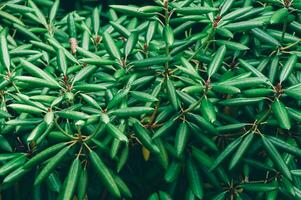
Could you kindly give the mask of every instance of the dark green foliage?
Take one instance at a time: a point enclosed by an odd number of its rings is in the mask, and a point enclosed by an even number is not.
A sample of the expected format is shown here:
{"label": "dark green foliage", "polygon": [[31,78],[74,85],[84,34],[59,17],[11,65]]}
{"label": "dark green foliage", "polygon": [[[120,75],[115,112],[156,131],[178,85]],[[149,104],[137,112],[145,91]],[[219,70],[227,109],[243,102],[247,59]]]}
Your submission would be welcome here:
{"label": "dark green foliage", "polygon": [[206,200],[237,199],[301,199],[300,125],[301,119],[301,44],[301,4],[299,0],[158,0],[141,2],[111,1],[67,1],[72,5],[68,7],[66,1],[54,0],[11,0],[0,2],[0,177],[1,199],[138,199],[160,200],[175,199],[202,199]]}

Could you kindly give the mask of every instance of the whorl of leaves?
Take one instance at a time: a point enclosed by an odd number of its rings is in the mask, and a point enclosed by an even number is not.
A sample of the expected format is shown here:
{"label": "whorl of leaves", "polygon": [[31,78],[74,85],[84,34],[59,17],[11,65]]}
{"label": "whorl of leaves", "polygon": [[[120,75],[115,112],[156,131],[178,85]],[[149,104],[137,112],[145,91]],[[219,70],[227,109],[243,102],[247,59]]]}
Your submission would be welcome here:
{"label": "whorl of leaves", "polygon": [[301,4],[299,0],[164,0],[146,1],[147,6],[121,5],[102,6],[82,3],[78,9],[69,13],[61,9],[60,0],[10,0],[0,2],[0,121],[0,159],[1,195],[3,199],[104,199],[209,199],[215,200],[228,199],[301,199],[300,138],[301,104],[301,44]]}

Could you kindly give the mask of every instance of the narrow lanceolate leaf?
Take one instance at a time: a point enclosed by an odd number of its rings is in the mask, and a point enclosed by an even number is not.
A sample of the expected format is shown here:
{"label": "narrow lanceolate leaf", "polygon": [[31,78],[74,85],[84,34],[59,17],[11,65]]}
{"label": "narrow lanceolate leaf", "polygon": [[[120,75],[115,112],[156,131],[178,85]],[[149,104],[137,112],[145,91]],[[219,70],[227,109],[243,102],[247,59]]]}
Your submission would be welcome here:
{"label": "narrow lanceolate leaf", "polygon": [[129,92],[129,88],[124,89],[119,91],[118,92],[110,101],[107,106],[107,109],[110,109],[115,107],[120,104],[123,99],[126,98],[126,97]]}
{"label": "narrow lanceolate leaf", "polygon": [[254,28],[256,29],[252,29],[252,32],[257,39],[264,43],[275,46],[281,46],[280,42],[271,36],[269,34],[258,28]]}
{"label": "narrow lanceolate leaf", "polygon": [[70,200],[73,199],[73,195],[75,191],[76,183],[77,185],[77,181],[79,174],[80,164],[80,159],[78,158],[76,158],[72,163],[68,173],[66,181],[65,186],[62,197],[62,199],[66,200]]}
{"label": "narrow lanceolate leaf", "polygon": [[138,17],[150,17],[154,15],[154,13],[150,13],[141,11],[139,7],[134,6],[118,5],[110,5],[110,7],[119,12],[124,13],[124,14],[133,16]]}
{"label": "narrow lanceolate leaf", "polygon": [[24,69],[34,76],[36,76],[40,78],[44,79],[52,83],[53,84],[58,85],[60,87],[59,83],[50,75],[46,72],[29,62],[23,59],[21,59],[21,64]]}
{"label": "narrow lanceolate leaf", "polygon": [[149,131],[146,130],[143,126],[138,120],[134,120],[134,129],[136,130],[135,134],[144,147],[151,151],[151,152],[158,153],[160,151],[156,144],[151,139]]}
{"label": "narrow lanceolate leaf", "polygon": [[130,117],[139,116],[143,114],[151,114],[154,110],[153,108],[149,107],[125,107],[127,108],[123,108],[117,109],[111,112],[113,114],[116,116],[123,117]]}
{"label": "narrow lanceolate leaf", "polygon": [[280,8],[282,9],[277,10],[272,16],[270,20],[271,24],[275,24],[279,23],[284,22],[284,21],[289,13],[287,8]]}
{"label": "narrow lanceolate leaf", "polygon": [[105,87],[104,86],[100,84],[96,84],[90,83],[89,84],[83,83],[80,83],[76,84],[73,88],[76,90],[84,92],[94,92],[103,91],[107,88]]}
{"label": "narrow lanceolate leaf", "polygon": [[99,11],[98,7],[95,7],[92,14],[92,18],[93,26],[94,33],[97,37],[99,31],[100,25],[100,20]]}
{"label": "narrow lanceolate leaf", "polygon": [[179,69],[185,73],[194,77],[197,79],[202,79],[195,68],[190,63],[188,60],[183,57],[181,57],[181,62],[183,66],[184,67],[179,66],[175,66]]}
{"label": "narrow lanceolate leaf", "polygon": [[197,170],[196,166],[193,162],[191,158],[190,157],[187,161],[187,167],[186,172],[187,170],[187,176],[190,187],[190,188],[194,194],[197,198],[202,199],[204,194],[203,193],[203,185],[202,180],[199,173],[198,172],[198,168]]}
{"label": "narrow lanceolate leaf", "polygon": [[84,120],[90,117],[90,116],[82,112],[68,110],[62,111],[60,111],[55,113],[60,117],[68,119],[79,120]]}
{"label": "narrow lanceolate leaf", "polygon": [[241,66],[247,70],[251,72],[255,75],[259,77],[266,78],[263,74],[251,65],[244,60],[240,59],[238,60]]}
{"label": "narrow lanceolate leaf", "polygon": [[234,31],[241,32],[253,29],[254,28],[262,26],[264,23],[263,21],[255,20],[248,20],[246,21],[236,22],[228,24],[222,27],[228,29],[230,31]]}
{"label": "narrow lanceolate leaf", "polygon": [[13,159],[1,166],[0,170],[0,174],[1,176],[5,175],[10,172],[19,167],[23,165],[23,164],[26,160],[26,156],[23,154]]}
{"label": "narrow lanceolate leaf", "polygon": [[84,200],[86,193],[88,181],[88,173],[86,167],[85,167],[80,170],[80,174],[78,178],[77,196],[77,198],[80,200]]}
{"label": "narrow lanceolate leaf", "polygon": [[11,105],[7,105],[18,112],[21,112],[33,114],[40,114],[44,112],[46,112],[41,109],[33,106],[22,104],[9,104]]}
{"label": "narrow lanceolate leaf", "polygon": [[[45,122],[43,122],[41,123],[33,129],[29,135],[28,134],[27,141],[29,142],[36,141],[38,137],[39,137],[46,131],[47,125]],[[49,125],[48,127],[50,127]]]}
{"label": "narrow lanceolate leaf", "polygon": [[162,126],[156,131],[152,138],[154,139],[158,137],[162,136],[168,133],[172,128],[175,123],[176,122],[172,119],[169,120]]}
{"label": "narrow lanceolate leaf", "polygon": [[106,129],[112,136],[121,141],[123,141],[127,143],[128,141],[128,139],[125,134],[120,131],[117,127],[110,123],[107,123],[106,125]]}
{"label": "narrow lanceolate leaf", "polygon": [[126,43],[124,50],[124,54],[126,58],[129,56],[135,47],[137,43],[138,39],[138,34],[137,32],[133,32],[129,37]]}
{"label": "narrow lanceolate leaf", "polygon": [[57,13],[58,7],[59,9],[60,0],[55,0],[55,2],[54,2],[49,14],[49,23],[51,24],[53,21]]}
{"label": "narrow lanceolate leaf", "polygon": [[244,14],[253,9],[253,7],[245,7],[243,8],[239,8],[231,12],[230,12],[224,16],[223,17],[222,19],[226,21],[231,20],[233,20],[239,17]]}
{"label": "narrow lanceolate leaf", "polygon": [[164,178],[166,182],[170,183],[172,182],[176,179],[180,172],[182,165],[181,163],[177,161],[173,161],[169,166],[165,174]]}
{"label": "narrow lanceolate leaf", "polygon": [[229,10],[233,4],[234,1],[235,3],[235,0],[225,0],[223,3],[222,8],[221,6],[220,14],[221,16]]}
{"label": "narrow lanceolate leaf", "polygon": [[131,63],[134,67],[151,67],[155,65],[162,65],[169,61],[171,58],[168,56],[159,56],[152,58],[148,58],[140,60],[137,60]]}
{"label": "narrow lanceolate leaf", "polygon": [[172,45],[174,42],[174,36],[173,29],[168,25],[164,27],[164,33],[163,31],[165,43],[169,45]]}
{"label": "narrow lanceolate leaf", "polygon": [[214,123],[212,122],[216,121],[216,115],[213,104],[211,102],[207,97],[204,97],[201,102],[201,112],[202,114],[209,122]]}
{"label": "narrow lanceolate leaf", "polygon": [[238,88],[233,86],[225,85],[212,84],[212,90],[215,92],[223,94],[236,94],[241,92],[242,91]]}
{"label": "narrow lanceolate leaf", "polygon": [[299,85],[289,87],[290,88],[286,88],[284,91],[284,93],[290,97],[294,98],[298,100],[301,100],[301,83],[300,85],[298,84]]}
{"label": "narrow lanceolate leaf", "polygon": [[288,107],[286,107],[288,112],[289,116],[297,121],[301,121],[301,111],[299,110]]}
{"label": "narrow lanceolate leaf", "polygon": [[266,150],[267,151],[269,156],[277,167],[280,172],[286,177],[290,180],[292,180],[292,177],[287,165],[285,163],[281,156],[277,150],[274,146],[270,141],[270,140],[263,135],[261,135],[262,139],[262,141]]}
{"label": "narrow lanceolate leaf", "polygon": [[16,23],[20,25],[25,26],[25,24],[18,18],[13,15],[9,14],[11,13],[4,12],[1,8],[0,12],[0,16],[2,19],[6,19],[13,23]]}
{"label": "narrow lanceolate leaf", "polygon": [[284,66],[283,65],[283,69],[281,71],[279,79],[280,83],[281,83],[286,80],[291,73],[297,61],[297,56],[295,55],[291,55],[288,59]]}
{"label": "narrow lanceolate leaf", "polygon": [[101,110],[101,108],[95,99],[88,95],[82,93],[80,94],[87,103],[91,106],[97,109]]}
{"label": "narrow lanceolate leaf", "polygon": [[51,82],[45,81],[45,79],[33,77],[31,76],[18,76],[14,77],[14,80],[17,80],[22,83],[26,83],[29,88],[36,88],[43,87],[56,88],[60,88],[61,86],[54,82]]}
{"label": "narrow lanceolate leaf", "polygon": [[24,175],[29,171],[27,170],[26,170],[21,167],[18,168],[10,173],[5,177],[3,181],[3,185],[5,184],[9,184],[17,182],[19,179],[23,177],[23,175]]}
{"label": "narrow lanceolate leaf", "polygon": [[108,53],[113,57],[119,60],[121,60],[121,55],[119,50],[110,34],[106,32],[103,33],[103,38],[104,44]]}
{"label": "narrow lanceolate leaf", "polygon": [[242,188],[247,191],[258,192],[264,192],[273,191],[278,189],[278,186],[276,184],[270,183],[246,183],[240,186],[242,187]]}
{"label": "narrow lanceolate leaf", "polygon": [[193,7],[177,8],[175,11],[175,12],[180,14],[187,15],[200,15],[212,12],[217,11],[217,8],[207,7],[203,7],[197,6],[199,7],[195,6],[197,7]]}
{"label": "narrow lanceolate leaf", "polygon": [[167,77],[166,80],[166,88],[169,100],[175,110],[178,110],[179,106],[178,100],[175,87],[174,86],[171,80]]}
{"label": "narrow lanceolate leaf", "polygon": [[277,98],[276,98],[272,105],[272,109],[275,117],[277,120],[281,128],[289,130],[291,127],[291,123],[289,118],[288,113],[283,103]]}
{"label": "narrow lanceolate leaf", "polygon": [[58,66],[63,73],[65,75],[66,75],[67,69],[67,65],[66,58],[64,52],[60,47],[57,51],[57,62]]}
{"label": "narrow lanceolate leaf", "polygon": [[100,158],[94,151],[90,151],[89,153],[89,157],[92,165],[101,181],[110,193],[114,196],[118,198],[120,198],[121,195],[117,185],[112,175],[105,164]]}
{"label": "narrow lanceolate leaf", "polygon": [[150,21],[148,25],[148,26],[145,37],[147,47],[148,45],[149,47],[149,44],[153,37],[155,33],[158,22],[156,21]]}
{"label": "narrow lanceolate leaf", "polygon": [[252,98],[246,98],[242,97],[240,98],[236,98],[223,100],[219,102],[221,104],[225,106],[239,106],[255,104],[259,102],[264,100],[266,98],[262,97]]}
{"label": "narrow lanceolate leaf", "polygon": [[214,57],[213,58],[213,59],[208,68],[208,77],[211,77],[219,68],[223,61],[224,57],[226,53],[226,46],[224,45],[220,47],[216,52]]}
{"label": "narrow lanceolate leaf", "polygon": [[85,79],[91,75],[97,68],[96,66],[92,65],[85,67],[78,72],[75,76],[73,80],[73,83],[75,83],[79,81],[81,81]]}
{"label": "narrow lanceolate leaf", "polygon": [[10,56],[8,50],[7,37],[8,33],[8,29],[5,28],[1,30],[0,35],[0,65],[4,66],[8,72],[9,70],[10,72]]}
{"label": "narrow lanceolate leaf", "polygon": [[248,148],[251,143],[254,136],[254,133],[252,132],[250,132],[243,140],[240,145],[235,154],[234,154],[229,166],[230,171],[232,169],[233,169],[242,157],[245,152],[246,152]]}
{"label": "narrow lanceolate leaf", "polygon": [[115,175],[114,178],[115,181],[121,193],[124,197],[127,197],[131,199],[132,198],[132,194],[130,190],[126,184],[119,176]]}
{"label": "narrow lanceolate leaf", "polygon": [[183,122],[179,125],[179,126],[176,133],[175,140],[175,146],[178,158],[179,157],[183,154],[183,153],[185,149],[188,139],[189,135],[187,123]]}
{"label": "narrow lanceolate leaf", "polygon": [[217,39],[216,44],[221,45],[219,46],[225,45],[227,49],[236,50],[234,51],[238,50],[242,50],[241,51],[245,50],[249,50],[249,47],[246,46],[240,43],[226,40],[218,40]]}
{"label": "narrow lanceolate leaf", "polygon": [[31,8],[33,8],[34,12],[36,16],[37,17],[39,18],[39,22],[44,25],[44,27],[48,28],[47,27],[47,23],[46,19],[44,15],[41,11],[32,0],[29,0],[28,3]]}
{"label": "narrow lanceolate leaf", "polygon": [[149,102],[154,102],[159,100],[155,97],[147,93],[138,91],[131,91],[131,93],[130,93],[132,97],[140,101]]}
{"label": "narrow lanceolate leaf", "polygon": [[66,143],[58,143],[58,144],[48,147],[50,148],[45,149],[33,157],[23,165],[24,170],[25,169],[29,169],[41,163],[55,153],[61,149],[66,146]]}
{"label": "narrow lanceolate leaf", "polygon": [[211,170],[215,169],[219,164],[235,150],[241,142],[242,138],[243,137],[240,137],[236,139],[228,145],[227,146],[223,151],[223,152],[219,154],[219,155],[216,159],[212,165],[210,169]]}
{"label": "narrow lanceolate leaf", "polygon": [[283,150],[287,152],[295,155],[301,157],[301,150],[296,143],[296,146],[288,143],[283,140],[282,139],[271,136],[266,137],[278,148]]}
{"label": "narrow lanceolate leaf", "polygon": [[50,158],[49,162],[44,166],[35,179],[34,185],[40,185],[48,176],[56,167],[67,155],[69,151],[71,146],[67,146],[58,152],[54,157]]}

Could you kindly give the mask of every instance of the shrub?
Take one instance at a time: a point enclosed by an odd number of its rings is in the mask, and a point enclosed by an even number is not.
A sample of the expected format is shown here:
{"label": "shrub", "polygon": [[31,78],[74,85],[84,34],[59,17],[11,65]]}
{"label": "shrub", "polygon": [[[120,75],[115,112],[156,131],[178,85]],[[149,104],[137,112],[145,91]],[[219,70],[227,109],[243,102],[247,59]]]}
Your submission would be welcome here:
{"label": "shrub", "polygon": [[151,199],[215,199],[301,199],[301,172],[300,165],[301,77],[300,68],[301,2],[296,0],[174,0],[154,0],[145,6],[123,5],[103,6],[96,2],[82,2],[74,12],[68,12],[60,7],[60,0],[15,0],[0,3],[0,93],[1,97],[0,112],[0,159],[1,195],[3,199]]}

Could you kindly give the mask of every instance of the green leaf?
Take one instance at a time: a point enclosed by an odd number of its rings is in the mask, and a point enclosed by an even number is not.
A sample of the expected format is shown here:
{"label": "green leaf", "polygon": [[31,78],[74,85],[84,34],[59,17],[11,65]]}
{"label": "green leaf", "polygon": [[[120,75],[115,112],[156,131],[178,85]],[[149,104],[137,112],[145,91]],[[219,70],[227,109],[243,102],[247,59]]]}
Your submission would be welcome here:
{"label": "green leaf", "polygon": [[54,145],[53,145],[37,154],[23,165],[24,170],[25,169],[29,169],[39,164],[61,149],[66,146],[66,143],[59,143]]}
{"label": "green leaf", "polygon": [[213,170],[224,160],[236,149],[241,142],[242,138],[242,136],[236,139],[227,146],[218,156],[212,165],[210,169],[210,171]]}
{"label": "green leaf", "polygon": [[168,25],[164,27],[164,33],[163,31],[165,43],[169,45],[170,47],[174,42],[174,36],[173,29]]}
{"label": "green leaf", "polygon": [[212,12],[217,11],[217,8],[207,7],[196,6],[196,7],[177,8],[175,11],[177,13],[185,15],[201,15]]}
{"label": "green leaf", "polygon": [[224,57],[226,53],[226,46],[224,45],[220,47],[216,52],[211,63],[210,64],[208,68],[208,77],[210,78],[219,68],[223,61]]}
{"label": "green leaf", "polygon": [[139,116],[143,114],[151,114],[154,110],[153,108],[147,107],[129,107],[125,108],[122,108],[114,110],[110,113],[114,114],[115,116],[124,117],[130,117]]}
{"label": "green leaf", "polygon": [[133,126],[135,130],[135,134],[143,146],[145,147],[152,152],[157,153],[161,152],[160,151],[159,149],[152,140],[150,136],[149,130],[148,132],[138,120],[134,120]]}
{"label": "green leaf", "polygon": [[12,15],[9,13],[5,12],[1,10],[0,11],[0,17],[4,19],[6,19],[13,23],[16,23],[20,25],[25,26],[25,24],[19,19],[13,15]]}
{"label": "green leaf", "polygon": [[65,181],[66,182],[65,185],[63,192],[62,199],[66,200],[70,200],[73,199],[73,194],[74,194],[77,181],[79,174],[80,163],[80,159],[78,158],[76,158],[72,163],[68,173],[67,177]]}
{"label": "green leaf", "polygon": [[10,64],[11,66],[10,60],[10,56],[8,51],[8,47],[7,40],[8,30],[5,28],[1,30],[0,35],[0,64],[5,67],[8,72],[10,71]]}
{"label": "green leaf", "polygon": [[103,162],[100,158],[94,151],[90,151],[89,153],[89,157],[92,165],[101,181],[110,193],[115,197],[120,198],[121,195],[117,185],[116,184],[112,175],[105,164]]}
{"label": "green leaf", "polygon": [[152,58],[148,58],[140,60],[137,60],[131,63],[134,67],[151,67],[155,65],[160,65],[164,64],[170,60],[171,58],[168,56],[159,56]]}
{"label": "green leaf", "polygon": [[54,157],[50,158],[49,162],[46,165],[39,173],[37,177],[35,179],[34,185],[36,186],[41,184],[48,176],[56,167],[67,155],[71,147],[70,145],[69,145],[58,152]]}
{"label": "green leaf", "polygon": [[108,53],[113,57],[119,60],[121,60],[121,54],[119,50],[114,41],[109,33],[105,32],[103,34],[103,38],[104,44]]}
{"label": "green leaf", "polygon": [[189,132],[187,124],[184,122],[182,122],[179,126],[176,133],[175,140],[175,146],[178,158],[179,157],[183,154],[183,153],[185,149],[187,142],[189,138]]}
{"label": "green leaf", "polygon": [[272,183],[244,183],[246,184],[242,184],[241,186],[244,190],[248,191],[257,192],[266,192],[273,191],[278,189],[278,186],[276,184]]}
{"label": "green leaf", "polygon": [[36,76],[40,78],[44,79],[50,82],[51,84],[56,85],[59,87],[60,87],[59,83],[49,74],[36,66],[29,62],[23,59],[21,59],[21,64],[24,69],[34,76]]}
{"label": "green leaf", "polygon": [[223,100],[219,102],[221,105],[228,106],[241,106],[255,104],[264,100],[266,98],[262,97],[253,98],[249,98],[239,97],[241,98],[236,98]]}
{"label": "green leaf", "polygon": [[270,140],[263,135],[261,135],[262,141],[267,152],[269,156],[272,160],[281,173],[290,180],[292,180],[292,177],[290,172],[287,166],[279,153],[272,143],[271,144]]}
{"label": "green leaf", "polygon": [[281,46],[281,44],[274,38],[262,30],[258,28],[255,28],[251,30],[254,35],[256,38],[264,43],[275,46]]}
{"label": "green leaf", "polygon": [[216,114],[213,106],[210,100],[206,97],[204,97],[201,102],[201,112],[204,117],[210,122],[212,123],[216,121]]}
{"label": "green leaf", "polygon": [[281,128],[289,130],[291,127],[291,123],[286,109],[283,103],[277,98],[276,98],[272,105],[272,108],[274,115],[276,118]]}
{"label": "green leaf", "polygon": [[272,136],[268,136],[267,138],[278,148],[287,152],[293,154],[297,156],[301,156],[301,149],[292,144],[290,144],[282,140]]}
{"label": "green leaf", "polygon": [[287,17],[289,13],[287,8],[282,8],[280,9],[275,12],[274,13],[271,18],[270,21],[271,24],[275,24],[284,22],[285,18]]}
{"label": "green leaf", "polygon": [[68,119],[79,120],[84,120],[90,117],[90,116],[82,112],[68,110],[62,111],[60,111],[55,113],[60,117]]}
{"label": "green leaf", "polygon": [[57,13],[58,7],[59,9],[60,0],[55,0],[55,1],[52,6],[49,14],[49,23],[51,24],[55,18],[55,17]]}
{"label": "green leaf", "polygon": [[121,141],[123,141],[127,143],[128,141],[128,139],[125,134],[120,131],[117,127],[110,123],[107,123],[106,125],[106,129],[112,136]]}
{"label": "green leaf", "polygon": [[64,52],[60,47],[57,51],[57,63],[60,69],[63,73],[65,76],[67,72],[67,64]]}
{"label": "green leaf", "polygon": [[138,41],[138,34],[137,32],[133,32],[129,37],[124,48],[124,53],[126,59],[132,52],[136,45]]}
{"label": "green leaf", "polygon": [[190,157],[187,161],[187,167],[186,172],[187,170],[187,176],[190,187],[192,191],[197,198],[202,199],[204,194],[203,192],[203,188],[202,181],[199,174],[197,169],[195,165],[191,159]]}
{"label": "green leaf", "polygon": [[225,45],[227,49],[235,50],[239,50],[241,51],[245,50],[249,50],[249,47],[246,46],[240,43],[235,42],[226,40],[216,40],[216,44],[218,44],[220,46]]}
{"label": "green leaf", "polygon": [[280,73],[280,77],[279,78],[280,84],[288,78],[288,77],[291,73],[297,61],[297,56],[295,55],[291,55],[288,59]]}
{"label": "green leaf", "polygon": [[239,161],[243,155],[247,150],[247,149],[250,145],[254,136],[254,134],[252,131],[251,133],[247,133],[249,134],[244,138],[236,152],[233,156],[233,157],[230,163],[229,168],[230,170],[234,168]]}
{"label": "green leaf", "polygon": [[166,79],[166,88],[169,100],[170,101],[172,105],[175,110],[178,110],[179,106],[176,90],[172,82],[169,78],[168,76]]}
{"label": "green leaf", "polygon": [[155,97],[147,93],[138,91],[131,91],[130,93],[132,97],[140,101],[147,102],[154,102],[159,100]]}

